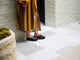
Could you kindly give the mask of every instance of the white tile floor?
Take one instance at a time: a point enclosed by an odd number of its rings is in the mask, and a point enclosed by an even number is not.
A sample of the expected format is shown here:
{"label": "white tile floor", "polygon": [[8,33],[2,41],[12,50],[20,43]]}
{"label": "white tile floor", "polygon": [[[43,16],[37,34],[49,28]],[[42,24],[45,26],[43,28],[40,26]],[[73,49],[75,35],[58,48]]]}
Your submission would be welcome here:
{"label": "white tile floor", "polygon": [[[44,40],[40,40],[36,42],[32,42],[28,41],[29,42],[24,42],[18,43],[17,41],[17,49],[18,56],[18,60],[53,60],[57,57],[69,50],[79,45],[80,43],[80,26],[78,22],[74,22],[74,23],[69,24],[56,28],[54,28],[46,26],[42,26],[42,31],[39,31],[40,33],[46,36],[46,39]],[[21,43],[26,43],[25,46],[26,44],[25,48],[24,46],[22,47],[26,50],[24,52],[27,54],[29,53],[28,52],[31,52],[29,55],[25,55],[23,52],[19,51],[18,47],[19,49],[20,45],[18,45],[19,44],[23,44]],[[36,50],[38,48],[35,48],[37,47],[41,47],[40,50]],[[29,45],[32,44],[33,46],[31,46]],[[34,51],[32,50],[34,50],[36,51]],[[32,52],[31,51],[33,51],[34,52]],[[35,47],[34,46],[37,46]]]}

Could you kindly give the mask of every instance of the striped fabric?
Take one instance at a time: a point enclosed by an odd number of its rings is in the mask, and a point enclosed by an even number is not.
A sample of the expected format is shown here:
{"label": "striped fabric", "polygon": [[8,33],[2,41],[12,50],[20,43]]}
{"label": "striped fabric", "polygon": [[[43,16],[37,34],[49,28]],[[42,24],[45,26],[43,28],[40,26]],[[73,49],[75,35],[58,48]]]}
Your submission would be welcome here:
{"label": "striped fabric", "polygon": [[[21,0],[22,2],[26,1],[24,2],[28,2],[27,8],[25,8],[21,5],[17,4],[17,29],[18,29],[25,32],[28,31],[33,32],[31,31],[35,31],[34,30],[36,27],[35,28],[36,24],[36,20],[35,16],[36,18],[36,13],[34,12],[38,12],[37,9],[37,5],[36,0]],[[41,30],[40,23],[40,18],[38,17],[37,25],[38,27],[37,26],[38,30]],[[17,1],[18,1],[19,0],[17,0]]]}

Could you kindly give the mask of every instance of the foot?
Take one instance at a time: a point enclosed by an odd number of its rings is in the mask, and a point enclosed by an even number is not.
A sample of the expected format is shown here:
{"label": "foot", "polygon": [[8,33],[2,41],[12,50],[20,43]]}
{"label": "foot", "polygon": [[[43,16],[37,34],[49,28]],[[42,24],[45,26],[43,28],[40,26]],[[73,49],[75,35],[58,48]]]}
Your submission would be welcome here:
{"label": "foot", "polygon": [[33,37],[36,37],[38,39],[45,39],[45,36],[44,36],[40,34],[41,35],[35,36]]}
{"label": "foot", "polygon": [[39,33],[35,33],[34,36],[40,36],[40,34]]}
{"label": "foot", "polygon": [[33,36],[31,34],[27,34],[27,38],[31,38]]}
{"label": "foot", "polygon": [[36,37],[32,36],[31,38],[27,38],[28,41],[37,41],[38,39]]}
{"label": "foot", "polygon": [[32,34],[27,34],[26,40],[27,39],[29,41],[37,41],[37,38],[31,35]]}

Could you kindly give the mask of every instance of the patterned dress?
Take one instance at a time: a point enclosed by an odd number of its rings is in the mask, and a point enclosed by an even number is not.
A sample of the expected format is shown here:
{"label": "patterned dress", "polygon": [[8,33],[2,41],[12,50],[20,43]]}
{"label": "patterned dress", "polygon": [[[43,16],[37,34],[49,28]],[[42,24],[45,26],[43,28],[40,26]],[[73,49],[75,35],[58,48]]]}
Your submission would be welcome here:
{"label": "patterned dress", "polygon": [[[32,32],[32,30],[33,32],[36,27],[36,12],[35,14],[36,10],[38,13],[37,9],[37,5],[36,0],[20,0],[23,2],[28,2],[27,7],[28,8],[24,8],[21,2],[21,4],[18,3],[17,6],[17,29],[18,29],[25,32],[28,31]],[[38,15],[37,28],[39,30],[41,30],[40,23],[40,19]],[[19,2],[18,0],[16,1]]]}

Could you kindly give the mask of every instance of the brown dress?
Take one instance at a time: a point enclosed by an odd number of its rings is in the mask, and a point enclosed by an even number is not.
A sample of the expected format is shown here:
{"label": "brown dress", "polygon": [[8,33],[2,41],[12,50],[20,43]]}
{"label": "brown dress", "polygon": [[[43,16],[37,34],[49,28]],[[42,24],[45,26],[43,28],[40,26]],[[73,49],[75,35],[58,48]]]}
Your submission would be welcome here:
{"label": "brown dress", "polygon": [[[35,13],[37,10],[37,5],[36,0],[21,0],[23,1],[27,2],[26,1],[28,2],[27,8],[24,8],[22,5],[18,4],[17,5],[17,29],[18,29],[25,32],[26,31],[30,31],[30,32],[34,31],[34,30],[36,27],[35,28],[36,24],[36,20],[35,16],[36,18],[36,13]],[[37,22],[38,28],[37,26],[38,30],[41,30],[40,23],[40,18],[38,16],[38,21]],[[18,3],[18,0],[17,1]]]}

